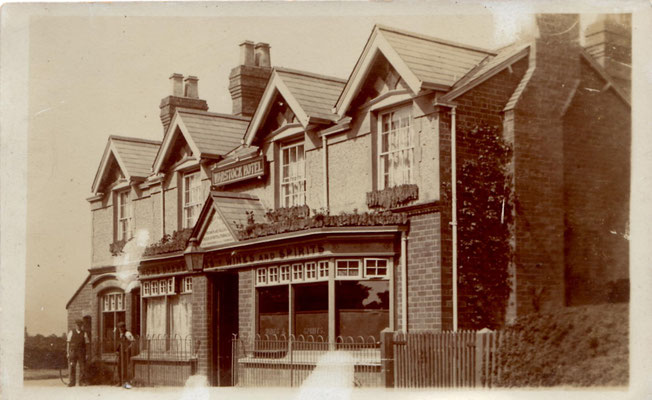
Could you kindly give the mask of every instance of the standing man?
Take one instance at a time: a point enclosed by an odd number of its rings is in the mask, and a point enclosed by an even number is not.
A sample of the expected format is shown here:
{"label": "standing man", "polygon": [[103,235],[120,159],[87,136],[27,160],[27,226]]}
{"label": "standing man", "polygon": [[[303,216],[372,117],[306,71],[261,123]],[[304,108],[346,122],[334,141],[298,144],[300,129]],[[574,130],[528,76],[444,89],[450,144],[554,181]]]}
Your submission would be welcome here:
{"label": "standing man", "polygon": [[120,385],[127,389],[131,389],[130,380],[130,362],[131,350],[135,339],[131,333],[127,330],[124,322],[118,323],[119,334],[118,343],[116,351],[118,355],[118,365]]}
{"label": "standing man", "polygon": [[69,331],[67,337],[67,356],[70,368],[70,380],[69,387],[75,386],[76,380],[76,364],[79,363],[79,379],[80,385],[85,385],[85,371],[86,351],[86,347],[89,342],[88,336],[83,329],[83,321],[78,319],[75,323],[76,324],[76,328]]}

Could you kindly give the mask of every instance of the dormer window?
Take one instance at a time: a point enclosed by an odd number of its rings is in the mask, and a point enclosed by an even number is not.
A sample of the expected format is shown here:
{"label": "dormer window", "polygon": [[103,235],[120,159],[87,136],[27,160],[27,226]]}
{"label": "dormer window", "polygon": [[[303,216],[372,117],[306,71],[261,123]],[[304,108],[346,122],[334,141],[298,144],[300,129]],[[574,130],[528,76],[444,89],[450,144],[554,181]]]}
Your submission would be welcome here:
{"label": "dormer window", "polygon": [[183,178],[183,228],[192,228],[196,222],[202,207],[202,203],[201,194],[202,192],[200,176],[200,171],[190,173],[186,173]]}
{"label": "dormer window", "polygon": [[303,142],[281,146],[281,207],[288,207],[305,205],[306,189],[304,146]]}
{"label": "dormer window", "polygon": [[128,203],[128,199],[129,195],[128,191],[124,191],[117,194],[117,224],[118,228],[117,235],[117,240],[125,240],[129,239],[133,236],[131,228],[131,215],[130,208]]}
{"label": "dormer window", "polygon": [[379,118],[379,189],[383,189],[404,184],[414,183],[414,137],[410,107],[395,110],[390,112],[382,113]]}

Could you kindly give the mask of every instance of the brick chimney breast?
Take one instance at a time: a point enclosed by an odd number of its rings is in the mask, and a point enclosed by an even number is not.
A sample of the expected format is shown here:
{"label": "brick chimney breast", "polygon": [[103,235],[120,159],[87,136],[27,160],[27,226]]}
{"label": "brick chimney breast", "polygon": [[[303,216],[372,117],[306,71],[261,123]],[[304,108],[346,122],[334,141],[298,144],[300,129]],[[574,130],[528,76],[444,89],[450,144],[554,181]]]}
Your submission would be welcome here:
{"label": "brick chimney breast", "polygon": [[175,73],[170,76],[171,88],[171,95],[163,98],[160,104],[160,117],[163,127],[164,134],[166,133],[177,108],[185,108],[206,111],[209,109],[206,101],[198,98],[198,78],[195,76],[188,76],[185,80],[184,86],[184,75]]}
{"label": "brick chimney breast", "polygon": [[245,41],[240,44],[240,65],[232,69],[229,78],[229,89],[232,99],[232,114],[239,116],[251,117],[255,111],[269,79],[271,73],[270,52],[269,53],[270,46],[266,43],[259,43],[255,45],[250,41]]}

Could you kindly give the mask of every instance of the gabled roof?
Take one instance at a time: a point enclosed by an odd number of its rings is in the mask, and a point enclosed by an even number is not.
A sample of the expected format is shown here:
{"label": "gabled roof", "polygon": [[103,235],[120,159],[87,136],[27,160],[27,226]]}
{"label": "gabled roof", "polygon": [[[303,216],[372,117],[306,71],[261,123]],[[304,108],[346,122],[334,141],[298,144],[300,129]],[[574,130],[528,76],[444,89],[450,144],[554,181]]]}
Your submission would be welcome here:
{"label": "gabled roof", "polygon": [[332,123],[339,119],[337,115],[333,113],[333,106],[345,84],[342,79],[279,67],[275,67],[271,75],[262,97],[245,135],[245,144],[251,144],[257,131],[263,126],[275,97],[277,93],[282,96],[305,129],[310,123]]}
{"label": "gabled roof", "polygon": [[219,168],[238,161],[241,160],[255,157],[259,153],[260,149],[258,146],[249,146],[244,144],[234,149],[230,152],[221,160],[215,164],[215,167]]}
{"label": "gabled roof", "polygon": [[163,163],[168,156],[176,140],[179,131],[192,150],[195,157],[202,158],[219,158],[241,144],[241,140],[249,122],[249,118],[189,109],[177,108],[170,125],[154,161],[153,172],[158,173]]}
{"label": "gabled roof", "polygon": [[376,56],[382,54],[408,85],[415,95],[423,89],[433,89],[448,90],[461,78],[479,65],[486,58],[496,54],[488,50],[383,26],[376,24],[335,106],[338,115],[343,116],[354,97],[364,82]]}
{"label": "gabled roof", "polygon": [[238,236],[237,234],[238,226],[246,226],[248,217],[247,212],[253,212],[253,217],[256,222],[264,222],[266,211],[261,201],[255,196],[249,194],[217,191],[211,191],[209,196],[202,209],[191,235],[192,238],[196,238],[201,242],[209,226],[214,218],[220,218],[219,223],[224,225],[232,237],[237,241]]}
{"label": "gabled roof", "polygon": [[493,56],[489,56],[476,68],[472,70],[455,84],[450,92],[443,96],[440,101],[445,102],[449,102],[460,96],[470,90],[489,79],[518,61],[528,56],[530,48],[530,42],[523,44],[513,44],[499,50],[497,55]]}
{"label": "gabled roof", "polygon": [[92,192],[96,194],[102,182],[106,176],[111,159],[115,159],[123,174],[128,179],[143,179],[151,174],[151,166],[161,143],[157,141],[119,136],[111,135],[108,140],[106,147],[92,186]]}

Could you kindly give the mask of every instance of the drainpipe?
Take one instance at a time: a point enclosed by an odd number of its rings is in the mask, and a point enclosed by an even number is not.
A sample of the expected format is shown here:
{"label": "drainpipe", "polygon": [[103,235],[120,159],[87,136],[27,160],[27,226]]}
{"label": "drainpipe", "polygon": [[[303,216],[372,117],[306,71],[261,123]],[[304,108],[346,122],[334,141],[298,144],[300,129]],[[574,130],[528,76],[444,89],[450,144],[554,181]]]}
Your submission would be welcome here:
{"label": "drainpipe", "polygon": [[329,196],[328,173],[328,154],[327,139],[326,135],[322,135],[323,159],[323,188],[324,198],[323,202],[327,211],[329,210]]}
{"label": "drainpipe", "polygon": [[457,226],[456,183],[456,107],[452,105],[451,110],[451,187],[452,201],[451,210],[452,214],[451,218],[452,236],[452,291],[453,319],[453,331],[457,332],[458,322],[458,310],[457,287]]}
{"label": "drainpipe", "polygon": [[405,231],[402,231],[401,236],[401,292],[402,296],[401,309],[401,325],[403,332],[408,332],[407,325],[407,235]]}

